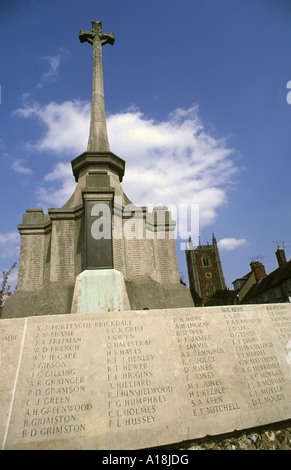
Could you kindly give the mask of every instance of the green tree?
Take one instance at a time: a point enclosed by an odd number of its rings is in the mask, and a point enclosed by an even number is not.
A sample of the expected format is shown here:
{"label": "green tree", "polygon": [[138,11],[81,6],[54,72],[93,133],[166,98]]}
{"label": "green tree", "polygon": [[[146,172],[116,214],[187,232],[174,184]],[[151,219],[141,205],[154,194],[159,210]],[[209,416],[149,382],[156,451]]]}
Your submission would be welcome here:
{"label": "green tree", "polygon": [[211,297],[205,302],[205,306],[212,306],[227,305],[227,301],[230,294],[230,290],[227,288],[223,290],[218,290],[214,293],[212,297]]}
{"label": "green tree", "polygon": [[191,291],[192,298],[194,302],[195,307],[199,307],[203,306],[202,297],[199,296],[199,295],[194,288],[190,289],[190,293]]}

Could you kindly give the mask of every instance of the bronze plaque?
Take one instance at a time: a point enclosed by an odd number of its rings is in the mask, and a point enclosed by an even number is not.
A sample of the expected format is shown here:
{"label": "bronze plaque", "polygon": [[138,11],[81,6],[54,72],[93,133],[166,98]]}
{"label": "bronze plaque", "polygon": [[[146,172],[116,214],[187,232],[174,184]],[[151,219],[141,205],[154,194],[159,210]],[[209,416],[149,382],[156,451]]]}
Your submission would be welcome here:
{"label": "bronze plaque", "polygon": [[86,223],[87,255],[87,268],[92,269],[113,268],[112,230],[112,213],[110,201],[86,201]]}

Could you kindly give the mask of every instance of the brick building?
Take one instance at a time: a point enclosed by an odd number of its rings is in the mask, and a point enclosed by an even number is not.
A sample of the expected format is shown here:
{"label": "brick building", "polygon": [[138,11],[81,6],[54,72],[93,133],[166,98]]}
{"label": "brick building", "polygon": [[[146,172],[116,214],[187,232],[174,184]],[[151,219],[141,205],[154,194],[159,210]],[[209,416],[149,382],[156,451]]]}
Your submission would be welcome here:
{"label": "brick building", "polygon": [[241,278],[237,279],[233,282],[234,289],[229,297],[228,304],[248,304],[271,303],[277,303],[290,301],[291,297],[291,260],[287,262],[285,252],[279,245],[275,254],[279,267],[267,275],[263,264],[258,261],[254,261],[250,263],[251,271]]}
{"label": "brick building", "polygon": [[197,301],[197,296],[201,297],[203,305],[210,298],[212,297],[215,292],[226,288],[217,243],[214,234],[212,236],[212,244],[207,243],[207,245],[201,245],[194,247],[190,238],[189,243],[185,250],[187,265],[189,282],[189,286],[193,299]]}
{"label": "brick building", "polygon": [[243,303],[251,304],[266,303],[276,303],[290,301],[291,295],[291,260],[287,262],[284,249],[283,251],[279,245],[276,254],[279,267],[268,275],[264,272],[265,270],[261,268],[257,271],[255,266],[255,272],[257,272],[257,282],[251,288],[243,299]]}

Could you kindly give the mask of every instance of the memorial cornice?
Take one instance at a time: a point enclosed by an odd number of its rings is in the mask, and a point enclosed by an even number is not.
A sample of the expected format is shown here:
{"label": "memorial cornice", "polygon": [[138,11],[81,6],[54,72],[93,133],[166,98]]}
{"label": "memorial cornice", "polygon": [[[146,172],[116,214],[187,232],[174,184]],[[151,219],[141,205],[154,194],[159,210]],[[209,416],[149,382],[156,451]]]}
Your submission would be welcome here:
{"label": "memorial cornice", "polygon": [[113,153],[111,152],[90,152],[86,151],[71,161],[73,174],[77,183],[81,171],[87,168],[105,168],[118,174],[120,182],[122,181],[124,175],[125,169],[125,161]]}
{"label": "memorial cornice", "polygon": [[78,218],[82,215],[83,209],[83,205],[79,205],[73,208],[52,208],[48,209],[48,213],[50,217],[51,220],[63,220],[65,219],[70,220],[74,220]]}
{"label": "memorial cornice", "polygon": [[50,232],[51,228],[51,220],[47,222],[38,224],[37,223],[31,224],[18,224],[17,227],[21,235],[26,235],[42,233],[46,233]]}

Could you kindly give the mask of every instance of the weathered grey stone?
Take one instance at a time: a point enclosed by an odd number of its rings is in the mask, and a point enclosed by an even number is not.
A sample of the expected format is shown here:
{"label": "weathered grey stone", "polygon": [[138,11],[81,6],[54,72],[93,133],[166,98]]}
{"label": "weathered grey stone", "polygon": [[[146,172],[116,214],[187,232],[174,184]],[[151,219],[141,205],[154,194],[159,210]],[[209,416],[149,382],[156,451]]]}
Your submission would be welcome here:
{"label": "weathered grey stone", "polygon": [[160,308],[165,306],[165,299],[164,292],[161,286],[158,282],[154,280],[149,277],[142,277],[141,279],[137,280],[126,281],[126,286],[131,309],[135,310],[152,309]]}
{"label": "weathered grey stone", "polygon": [[[194,308],[67,315],[26,318],[16,374],[14,349],[7,354],[6,370],[12,360],[13,378],[1,375],[2,386],[13,391],[13,399],[3,440],[5,449],[136,449],[159,446],[252,428],[291,419],[291,382],[289,349],[291,304],[230,307]],[[258,437],[245,431],[235,438],[206,440],[209,449],[263,449],[288,448],[291,434],[280,435],[271,429]],[[4,320],[12,332],[16,320]]]}
{"label": "weathered grey stone", "polygon": [[179,283],[171,284],[162,284],[154,280],[148,276],[143,276],[136,280],[127,280],[126,285],[128,296],[130,303],[131,309],[136,310],[166,308],[184,308],[193,306],[193,301],[189,289]]}
{"label": "weathered grey stone", "polygon": [[70,284],[50,283],[49,285],[41,288],[37,293],[35,305],[35,312],[39,312],[40,315],[53,315],[57,313],[62,314],[66,313],[70,311],[73,297],[74,288],[74,284]]}
{"label": "weathered grey stone", "polygon": [[[72,289],[81,274],[89,269],[113,269],[120,272],[129,289],[127,295],[130,299],[130,308],[165,308],[194,306],[189,290],[180,286],[179,272],[174,236],[175,224],[167,207],[162,206],[156,207],[151,214],[146,207],[135,206],[124,193],[121,184],[124,175],[125,161],[110,151],[107,133],[104,96],[102,57],[102,45],[113,44],[115,40],[113,33],[108,34],[102,31],[101,21],[93,21],[91,31],[80,31],[79,40],[93,45],[93,83],[90,134],[87,151],[72,160],[72,169],[77,185],[73,194],[62,208],[48,208],[48,214],[37,208],[27,210],[18,228],[21,235],[21,244],[19,264],[17,294],[5,304],[3,318],[67,313],[71,311]],[[105,235],[99,230],[101,226],[109,228]],[[109,211],[99,209],[105,206]],[[58,296],[63,291],[64,295]]]}
{"label": "weathered grey stone", "polygon": [[106,44],[114,45],[115,39],[113,32],[108,34],[102,31],[101,21],[92,21],[92,30],[86,32],[80,29],[79,38],[82,43],[87,42],[93,46],[93,81],[92,98],[91,117],[90,132],[88,146],[88,151],[109,151],[109,143],[108,139],[105,115],[104,92],[103,78],[102,61],[102,46]]}
{"label": "weathered grey stone", "polygon": [[18,292],[8,297],[5,302],[5,306],[1,318],[17,318],[38,315],[47,315],[64,314],[70,312],[73,298],[74,288],[74,284],[69,284],[51,283],[33,292]]}
{"label": "weathered grey stone", "polygon": [[0,390],[0,436],[1,448],[3,448],[7,436],[8,426],[10,418],[19,368],[26,325],[26,319],[16,319],[12,322],[8,320],[1,320],[0,325],[0,379],[1,383]]}
{"label": "weathered grey stone", "polygon": [[189,289],[185,286],[180,283],[173,284],[163,284],[163,288],[165,293],[165,308],[185,308],[193,306],[193,300]]}
{"label": "weathered grey stone", "polygon": [[18,292],[6,298],[5,303],[1,317],[3,319],[14,318],[18,318],[30,316],[35,310],[36,292]]}

